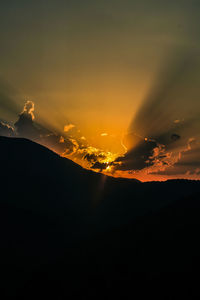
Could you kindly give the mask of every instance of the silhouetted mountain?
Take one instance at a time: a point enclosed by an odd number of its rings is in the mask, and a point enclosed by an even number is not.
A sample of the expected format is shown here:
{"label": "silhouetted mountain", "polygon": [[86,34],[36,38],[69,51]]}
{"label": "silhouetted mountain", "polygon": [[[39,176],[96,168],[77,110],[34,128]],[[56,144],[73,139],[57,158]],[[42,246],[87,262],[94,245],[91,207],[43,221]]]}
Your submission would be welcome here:
{"label": "silhouetted mountain", "polygon": [[44,147],[25,139],[0,137],[0,205],[1,245],[0,252],[1,276],[2,274],[1,291],[2,298],[23,299],[34,299],[41,296],[47,300],[51,295],[56,299],[76,298],[81,299],[104,299],[108,298],[113,299],[120,295],[122,299],[129,297],[139,299],[143,296],[164,299],[179,299],[183,295],[190,299],[198,292],[198,277],[195,272],[199,270],[200,260],[200,249],[198,241],[200,230],[200,206],[199,202],[200,188],[200,182],[196,181],[178,180],[163,182],[141,183],[137,180],[117,179],[86,170],[67,159],[61,157]]}

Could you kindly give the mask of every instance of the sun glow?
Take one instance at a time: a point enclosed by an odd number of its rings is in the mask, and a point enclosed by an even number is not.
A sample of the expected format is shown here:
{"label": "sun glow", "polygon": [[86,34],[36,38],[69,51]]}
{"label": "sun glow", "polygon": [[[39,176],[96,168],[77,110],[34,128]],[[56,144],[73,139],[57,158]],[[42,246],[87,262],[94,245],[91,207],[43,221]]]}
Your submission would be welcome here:
{"label": "sun glow", "polygon": [[112,169],[113,168],[109,165],[106,167],[106,171],[110,172]]}

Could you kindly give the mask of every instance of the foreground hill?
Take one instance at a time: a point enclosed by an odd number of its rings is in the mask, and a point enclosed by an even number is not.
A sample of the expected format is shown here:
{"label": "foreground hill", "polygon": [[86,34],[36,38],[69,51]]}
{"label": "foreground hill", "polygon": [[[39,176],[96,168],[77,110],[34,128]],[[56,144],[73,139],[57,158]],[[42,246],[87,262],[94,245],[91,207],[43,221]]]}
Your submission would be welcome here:
{"label": "foreground hill", "polygon": [[[187,282],[189,287],[195,289],[194,272],[199,264],[199,255],[198,238],[200,227],[200,207],[199,203],[200,187],[200,182],[180,180],[164,182],[141,183],[135,180],[117,179],[83,169],[71,161],[61,157],[42,146],[25,139],[20,139],[0,137],[0,207],[1,243],[0,254],[1,274],[4,278],[1,283],[1,293],[6,298],[35,299],[40,291],[45,299],[53,295],[57,299],[64,299],[79,295],[79,299],[87,299],[91,296],[97,299],[120,295],[130,294],[132,299],[134,295],[141,295],[143,289],[146,294],[167,289],[161,298],[171,299],[173,291],[179,291],[179,279]],[[165,272],[176,272],[180,272],[179,277],[167,276]],[[187,271],[191,272],[189,277]]]}

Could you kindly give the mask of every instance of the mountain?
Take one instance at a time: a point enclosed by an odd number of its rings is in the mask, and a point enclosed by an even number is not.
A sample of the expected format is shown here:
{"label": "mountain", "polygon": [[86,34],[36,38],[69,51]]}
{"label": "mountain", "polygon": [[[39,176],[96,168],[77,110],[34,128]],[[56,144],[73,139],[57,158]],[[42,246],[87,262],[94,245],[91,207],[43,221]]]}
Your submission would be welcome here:
{"label": "mountain", "polygon": [[1,291],[2,299],[35,299],[39,295],[46,299],[52,296],[57,299],[75,298],[84,299],[92,298],[99,299],[131,296],[130,299],[153,295],[163,299],[176,299],[188,293],[188,298],[192,299],[192,293],[198,293],[198,277],[195,272],[199,269],[199,253],[198,238],[200,230],[200,207],[199,203],[200,187],[200,181],[175,180],[160,182],[142,183],[136,180],[117,179],[87,170],[40,145],[25,139],[0,137],[0,214],[1,236],[0,259],[2,280],[1,285]]}

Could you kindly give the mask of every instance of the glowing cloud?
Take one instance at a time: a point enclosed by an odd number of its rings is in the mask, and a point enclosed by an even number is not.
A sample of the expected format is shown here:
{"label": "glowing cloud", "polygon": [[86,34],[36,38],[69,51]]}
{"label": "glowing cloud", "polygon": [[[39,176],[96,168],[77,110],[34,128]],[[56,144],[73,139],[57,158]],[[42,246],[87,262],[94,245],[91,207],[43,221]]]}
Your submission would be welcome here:
{"label": "glowing cloud", "polygon": [[68,132],[69,131],[76,126],[72,124],[67,124],[69,125],[65,125],[64,128],[64,132]]}
{"label": "glowing cloud", "polygon": [[59,142],[60,143],[64,143],[64,141],[65,141],[63,137],[61,135]]}
{"label": "glowing cloud", "polygon": [[34,102],[28,100],[25,104],[23,110],[21,114],[27,113],[27,114],[31,116],[32,120],[36,119],[35,118],[33,113],[34,111]]}

